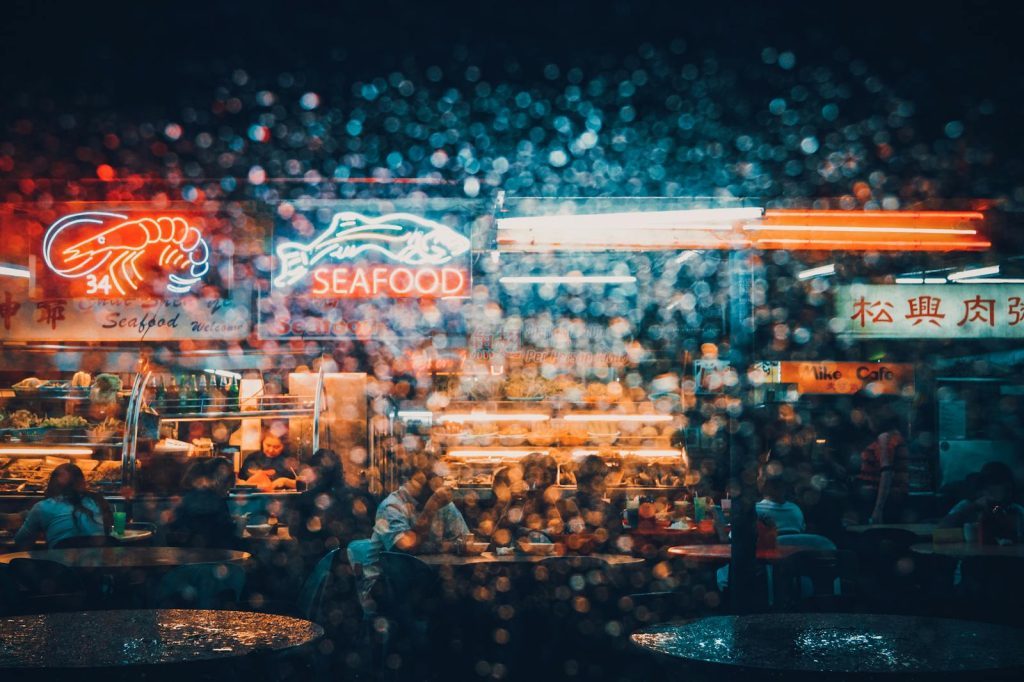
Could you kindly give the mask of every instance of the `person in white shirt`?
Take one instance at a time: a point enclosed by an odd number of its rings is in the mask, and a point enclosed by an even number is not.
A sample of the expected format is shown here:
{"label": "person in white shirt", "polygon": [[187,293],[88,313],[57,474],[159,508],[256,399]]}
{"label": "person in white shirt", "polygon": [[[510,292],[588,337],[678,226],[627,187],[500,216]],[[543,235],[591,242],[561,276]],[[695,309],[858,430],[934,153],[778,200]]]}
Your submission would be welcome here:
{"label": "person in white shirt", "polygon": [[48,482],[44,499],[31,508],[22,526],[15,535],[14,542],[16,548],[28,547],[41,535],[45,537],[48,547],[52,548],[63,540],[79,536],[102,537],[111,529],[112,515],[109,506],[101,496],[88,490],[82,470],[74,464],[61,464],[54,469]]}
{"label": "person in white shirt", "polygon": [[765,478],[761,484],[763,499],[756,504],[756,512],[759,517],[769,519],[775,527],[779,534],[805,533],[806,525],[803,513],[799,506],[785,499],[786,484],[781,475],[773,475]]}

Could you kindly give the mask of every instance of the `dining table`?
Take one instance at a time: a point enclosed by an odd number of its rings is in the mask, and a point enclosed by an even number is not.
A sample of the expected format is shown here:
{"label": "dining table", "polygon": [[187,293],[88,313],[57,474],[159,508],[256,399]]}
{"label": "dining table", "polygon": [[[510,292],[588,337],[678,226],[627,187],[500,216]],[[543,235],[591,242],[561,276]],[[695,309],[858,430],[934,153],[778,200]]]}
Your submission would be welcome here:
{"label": "dining table", "polygon": [[88,570],[168,569],[180,566],[209,563],[246,564],[251,558],[250,553],[231,550],[166,547],[122,546],[112,547],[50,549],[15,552],[0,555],[0,564],[8,564],[17,559],[32,559],[50,561],[75,569]]}
{"label": "dining table", "polygon": [[896,530],[909,532],[920,538],[926,539],[931,538],[938,524],[934,523],[896,523],[862,524],[850,525],[845,527],[845,532],[856,534],[861,534],[873,531],[883,530]]}
{"label": "dining table", "polygon": [[910,550],[915,554],[931,556],[940,556],[957,559],[998,558],[1024,559],[1024,544],[994,545],[975,543],[955,542],[957,543],[920,543],[911,545]]}
{"label": "dining table", "polygon": [[[316,642],[325,634],[320,626],[307,620],[265,613],[228,611],[161,609],[125,609],[12,616],[0,618],[0,679],[73,679],[113,678],[136,679],[172,678],[203,664],[235,661],[240,658],[299,650]],[[237,666],[225,670],[237,675]]]}
{"label": "dining table", "polygon": [[[550,558],[556,558],[560,555],[535,553],[531,554],[518,552],[504,553],[500,554],[488,551],[480,554],[469,555],[447,554],[441,553],[415,555],[423,562],[432,566],[473,566],[489,564],[526,564],[537,563]],[[623,566],[638,565],[644,562],[643,558],[629,555],[596,553],[584,555],[562,555],[560,556],[576,556],[594,558],[598,559],[610,566]]]}
{"label": "dining table", "polygon": [[[666,550],[669,556],[680,558],[693,562],[706,563],[726,563],[731,560],[732,548],[730,544],[724,543],[717,544],[702,544],[674,546]],[[757,560],[768,563],[778,563],[799,552],[805,552],[809,550],[806,546],[788,545],[778,545],[773,548],[757,548],[756,553]]]}
{"label": "dining table", "polygon": [[745,679],[826,680],[877,679],[968,680],[1019,679],[1024,670],[1024,630],[979,622],[916,616],[850,613],[776,613],[706,617],[682,624],[656,625],[631,634],[632,644],[657,657],[666,673],[677,678]]}

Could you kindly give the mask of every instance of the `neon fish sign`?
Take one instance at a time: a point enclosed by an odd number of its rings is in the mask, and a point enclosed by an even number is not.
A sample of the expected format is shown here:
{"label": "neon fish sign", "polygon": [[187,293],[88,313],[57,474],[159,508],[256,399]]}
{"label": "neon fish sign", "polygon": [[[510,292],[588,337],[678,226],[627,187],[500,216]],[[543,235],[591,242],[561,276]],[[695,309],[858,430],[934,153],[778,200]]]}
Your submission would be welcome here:
{"label": "neon fish sign", "polygon": [[470,240],[444,224],[407,213],[392,213],[373,218],[353,211],[343,211],[335,214],[328,228],[308,245],[291,241],[280,244],[276,249],[280,270],[273,282],[276,286],[287,287],[295,284],[305,277],[319,263],[329,258],[336,262],[350,262],[359,260],[365,255],[375,254],[393,263],[408,266],[441,266],[470,250]]}
{"label": "neon fish sign", "polygon": [[187,293],[209,270],[209,248],[200,231],[184,218],[176,216],[161,216],[130,219],[127,215],[109,212],[89,211],[64,216],[49,227],[43,239],[43,258],[52,272],[66,279],[85,279],[87,294],[110,294],[112,288],[123,296],[137,289],[146,278],[140,270],[140,264],[146,269],[158,268],[169,273],[167,290],[174,293]]}

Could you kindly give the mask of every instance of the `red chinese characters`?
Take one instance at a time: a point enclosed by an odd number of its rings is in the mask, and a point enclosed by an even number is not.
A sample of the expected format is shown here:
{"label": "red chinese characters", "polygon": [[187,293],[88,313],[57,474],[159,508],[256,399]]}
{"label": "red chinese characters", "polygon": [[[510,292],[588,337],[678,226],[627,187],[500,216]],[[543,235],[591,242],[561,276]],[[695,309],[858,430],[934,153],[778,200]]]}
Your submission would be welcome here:
{"label": "red chinese characters", "polygon": [[958,326],[963,326],[968,323],[975,322],[987,323],[991,327],[995,327],[995,299],[982,299],[980,294],[971,299],[963,300],[964,308],[964,314],[962,319],[958,322]]}
{"label": "red chinese characters", "polygon": [[910,312],[904,316],[906,319],[914,321],[912,326],[916,326],[926,321],[935,326],[941,326],[941,321],[946,317],[944,313],[940,313],[941,301],[940,297],[926,295],[922,295],[907,300],[907,304]]}
{"label": "red chinese characters", "polygon": [[1024,321],[1024,304],[1021,297],[1014,296],[1008,298],[1008,314],[1010,318],[1009,326],[1016,326],[1022,321]]}
{"label": "red chinese characters", "polygon": [[892,313],[895,307],[890,301],[880,301],[868,302],[864,296],[861,296],[859,300],[853,303],[854,313],[850,319],[857,320],[863,329],[868,321],[874,324],[893,323],[894,319]]}

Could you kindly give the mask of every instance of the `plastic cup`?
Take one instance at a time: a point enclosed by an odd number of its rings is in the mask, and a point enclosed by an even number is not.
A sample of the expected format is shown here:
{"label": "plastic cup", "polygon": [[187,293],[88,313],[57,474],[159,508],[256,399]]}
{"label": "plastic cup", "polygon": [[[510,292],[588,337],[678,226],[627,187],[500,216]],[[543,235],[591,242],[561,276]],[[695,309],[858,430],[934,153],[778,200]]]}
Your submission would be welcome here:
{"label": "plastic cup", "polygon": [[125,532],[127,517],[125,512],[113,512],[113,534],[119,536],[123,536]]}

